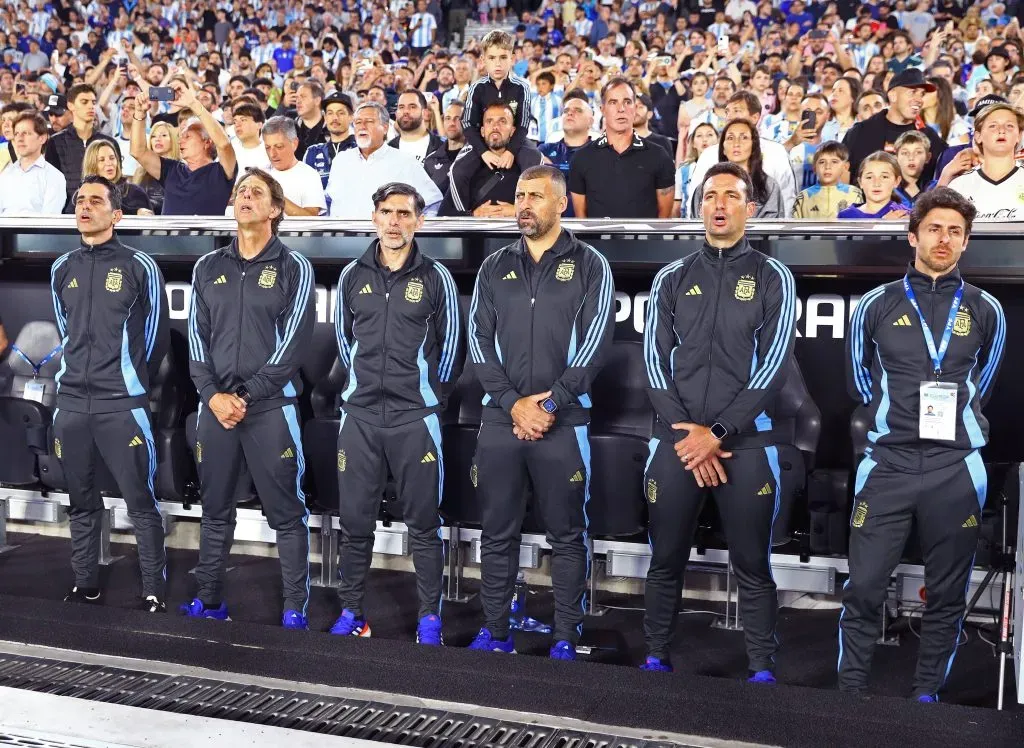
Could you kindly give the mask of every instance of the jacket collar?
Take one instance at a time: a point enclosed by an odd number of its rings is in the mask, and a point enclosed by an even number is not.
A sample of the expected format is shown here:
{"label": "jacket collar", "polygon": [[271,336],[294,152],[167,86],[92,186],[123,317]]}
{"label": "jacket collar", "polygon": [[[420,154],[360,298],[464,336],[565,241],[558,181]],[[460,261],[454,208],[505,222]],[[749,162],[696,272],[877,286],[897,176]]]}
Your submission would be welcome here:
{"label": "jacket collar", "polygon": [[[958,288],[962,281],[962,277],[958,266],[954,266],[954,268],[934,281],[934,289],[938,291],[951,292]],[[907,276],[913,288],[930,291],[933,290],[933,279],[929,276],[920,272],[914,267],[913,263],[908,264]]]}
{"label": "jacket collar", "polygon": [[[363,254],[357,261],[366,266],[372,269],[386,269],[380,264],[378,259],[379,253],[379,240],[374,240]],[[411,271],[419,267],[423,262],[423,257],[414,238],[412,245],[411,251],[405,265],[399,272],[406,272]]]}
{"label": "jacket collar", "polygon": [[[559,257],[567,254],[576,248],[579,242],[570,230],[562,228],[559,236],[556,240],[554,244],[545,254],[549,254],[554,257]],[[521,237],[513,246],[520,255],[529,256],[529,251],[524,238]]]}
{"label": "jacket collar", "polygon": [[119,240],[115,231],[110,239],[102,243],[94,245],[90,245],[83,242],[81,244],[82,251],[87,252],[94,252],[107,251],[117,249],[123,246]]}
{"label": "jacket collar", "polygon": [[705,238],[702,247],[702,254],[708,259],[714,261],[718,261],[723,255],[728,263],[749,253],[752,249],[745,235],[738,242],[730,247],[721,249],[711,246]]}
{"label": "jacket collar", "polygon": [[236,259],[242,262],[262,262],[278,260],[283,250],[283,245],[280,241],[277,236],[272,236],[260,253],[250,260],[247,260],[240,255],[238,248],[238,242],[237,238],[233,239],[230,245],[227,249],[229,254]]}

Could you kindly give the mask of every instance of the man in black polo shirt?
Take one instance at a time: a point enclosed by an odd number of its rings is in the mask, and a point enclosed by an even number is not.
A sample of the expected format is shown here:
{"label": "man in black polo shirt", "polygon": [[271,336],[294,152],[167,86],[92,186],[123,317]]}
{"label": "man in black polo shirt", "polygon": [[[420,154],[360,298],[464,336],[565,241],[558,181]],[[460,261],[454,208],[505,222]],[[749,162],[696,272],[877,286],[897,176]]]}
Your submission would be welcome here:
{"label": "man in black polo shirt", "polygon": [[[522,171],[521,164],[525,164],[528,168],[540,164],[543,158],[539,151],[525,143],[519,150],[519,154],[508,169],[491,168],[478,158],[478,166],[469,184],[469,196],[464,211],[458,208],[450,190],[446,194],[439,211],[439,216],[453,216],[470,215],[481,218],[515,217],[514,201],[516,183]],[[505,153],[516,130],[515,114],[507,101],[495,101],[487,106],[484,112],[481,131],[484,142],[490,152],[499,157]],[[464,153],[460,152],[453,164],[453,169]]]}
{"label": "man in black polo shirt", "polygon": [[606,135],[578,150],[570,164],[568,185],[576,217],[647,218],[671,218],[674,187],[674,171],[672,158],[662,147],[645,141],[635,132],[636,94],[632,83],[624,77],[613,77],[602,89],[602,109]]}

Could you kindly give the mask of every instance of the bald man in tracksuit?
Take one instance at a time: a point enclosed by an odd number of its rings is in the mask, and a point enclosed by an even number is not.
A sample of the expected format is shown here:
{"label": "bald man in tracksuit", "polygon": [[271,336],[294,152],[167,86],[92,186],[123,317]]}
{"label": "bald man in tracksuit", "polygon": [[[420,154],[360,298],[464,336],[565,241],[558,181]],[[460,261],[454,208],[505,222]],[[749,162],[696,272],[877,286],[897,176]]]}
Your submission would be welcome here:
{"label": "bald man in tracksuit", "polygon": [[[284,605],[282,625],[292,629],[307,629],[309,531],[302,482],[305,468],[296,400],[301,392],[300,366],[311,340],[315,321],[314,278],[311,264],[304,256],[286,247],[275,234],[257,256],[247,260],[239,254],[238,240],[199,259],[194,268],[189,322],[190,372],[200,398],[195,455],[201,487],[202,521],[199,560],[195,570],[198,595],[181,609],[187,616],[226,619],[229,611],[222,595],[226,562],[233,540],[238,483],[242,474],[250,474],[269,524],[275,530],[282,574]],[[225,429],[209,408],[210,398],[220,393],[232,393],[246,403],[245,416],[233,429]]]}
{"label": "bald man in tracksuit", "polygon": [[[783,264],[752,249],[744,235],[733,246],[715,247],[706,241],[702,249],[663,268],[655,278],[648,302],[644,340],[651,402],[658,417],[643,481],[648,504],[652,558],[646,582],[645,634],[647,654],[644,670],[671,670],[669,650],[676,621],[684,570],[689,557],[699,511],[708,493],[713,495],[722,518],[738,586],[751,681],[773,683],[776,643],[777,593],[770,566],[771,530],[779,504],[780,472],[772,415],[775,400],[785,378],[794,343],[796,293],[792,275]],[[707,429],[732,456],[723,460],[728,482],[699,485],[675,447],[691,433],[672,424],[691,424]]]}
{"label": "bald man in tracksuit", "polygon": [[[988,423],[981,410],[991,394],[1003,354],[1007,324],[998,300],[962,279],[956,263],[975,213],[974,205],[950,190],[939,188],[920,197],[910,217],[910,233],[918,254],[902,279],[875,288],[859,299],[848,334],[846,370],[850,394],[869,409],[869,446],[856,471],[849,551],[849,579],[845,585],[839,635],[839,689],[856,693],[866,690],[876,640],[880,634],[882,609],[892,572],[900,561],[912,524],[916,524],[923,555],[927,599],[920,627],[920,646],[912,696],[922,702],[936,702],[954,662],[987,490],[987,472],[979,451],[988,442]],[[966,230],[954,235],[956,212],[969,216]],[[947,228],[950,232],[936,244],[934,238]]]}

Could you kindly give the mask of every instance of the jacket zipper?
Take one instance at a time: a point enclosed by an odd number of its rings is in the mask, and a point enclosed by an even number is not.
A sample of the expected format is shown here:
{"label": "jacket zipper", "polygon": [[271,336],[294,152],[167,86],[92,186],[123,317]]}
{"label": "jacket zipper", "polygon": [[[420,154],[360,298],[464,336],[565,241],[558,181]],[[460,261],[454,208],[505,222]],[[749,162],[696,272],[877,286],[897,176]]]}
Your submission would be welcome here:
{"label": "jacket zipper", "polygon": [[714,338],[716,327],[721,290],[722,280],[724,273],[723,259],[724,259],[723,251],[719,248],[718,253],[718,261],[716,266],[717,278],[715,299],[711,330],[709,337],[709,345],[708,370],[702,406],[702,422],[706,422],[707,418],[707,404],[708,396],[712,374]]}
{"label": "jacket zipper", "polygon": [[385,289],[385,302],[384,325],[381,341],[381,362],[380,385],[381,415],[382,424],[385,420],[386,414],[385,379],[387,357],[386,334],[388,327],[389,307],[390,291],[393,284],[389,284],[387,275],[378,269],[378,271]]}
{"label": "jacket zipper", "polygon": [[538,391],[534,385],[534,371],[533,362],[535,357],[534,352],[534,324],[536,295],[536,287],[539,282],[540,268],[540,263],[535,263],[533,271],[529,274],[531,281],[527,283],[527,273],[526,262],[532,262],[532,258],[528,254],[528,250],[524,249],[524,253],[522,259],[522,264],[523,280],[530,297],[530,333],[529,344],[530,360],[529,377],[530,391],[534,392]]}
{"label": "jacket zipper", "polygon": [[238,320],[238,335],[236,347],[236,358],[235,373],[237,377],[240,369],[240,353],[242,342],[243,329],[244,291],[245,280],[247,272],[246,267],[246,263],[243,259],[241,262],[241,281],[239,285]]}
{"label": "jacket zipper", "polygon": [[94,284],[96,259],[95,254],[95,248],[90,248],[90,259],[91,263],[89,289],[89,301],[87,312],[86,328],[89,344],[87,347],[87,355],[85,371],[85,376],[86,392],[90,410],[91,412],[91,357],[93,338],[91,324],[91,315],[93,307],[94,297]]}

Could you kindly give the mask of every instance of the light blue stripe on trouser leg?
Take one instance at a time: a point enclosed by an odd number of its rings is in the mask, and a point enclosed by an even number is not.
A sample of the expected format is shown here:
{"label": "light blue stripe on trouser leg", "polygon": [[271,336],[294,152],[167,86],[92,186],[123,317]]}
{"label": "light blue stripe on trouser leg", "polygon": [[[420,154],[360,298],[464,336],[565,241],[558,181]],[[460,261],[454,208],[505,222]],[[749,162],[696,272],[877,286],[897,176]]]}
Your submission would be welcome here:
{"label": "light blue stripe on trouser leg", "polygon": [[305,498],[302,486],[305,469],[305,464],[301,441],[301,435],[295,405],[286,405],[282,409],[294,447],[296,456],[296,497],[302,506],[304,515],[302,520],[306,530],[307,538],[307,556],[305,562],[306,567],[305,598],[301,612],[303,616],[307,615],[310,591],[309,558],[309,527],[308,523],[309,513],[305,503]]}
{"label": "light blue stripe on trouser leg", "polygon": [[[435,447],[438,469],[438,511],[442,501],[444,485],[444,462],[442,444],[442,434],[439,419],[436,414],[431,414],[424,419],[427,428]],[[441,585],[442,593],[437,602],[437,610],[440,617],[443,600],[444,560],[442,542],[442,568]],[[442,537],[440,525],[438,531],[438,539]],[[442,521],[439,513],[439,523]]]}
{"label": "light blue stripe on trouser leg", "polygon": [[[591,573],[591,558],[588,533],[589,523],[587,512],[587,505],[590,499],[590,494],[589,490],[591,477],[591,453],[589,441],[589,429],[588,425],[574,426],[577,441],[584,467],[585,473],[584,502],[583,506],[584,522],[583,540],[586,557],[586,579]],[[585,615],[587,602],[586,585],[584,585],[584,590],[581,602],[582,611]],[[577,633],[582,635],[582,623],[577,626]]]}

